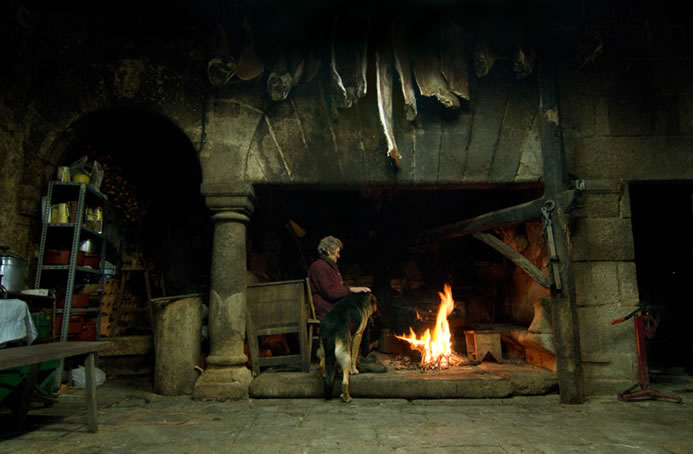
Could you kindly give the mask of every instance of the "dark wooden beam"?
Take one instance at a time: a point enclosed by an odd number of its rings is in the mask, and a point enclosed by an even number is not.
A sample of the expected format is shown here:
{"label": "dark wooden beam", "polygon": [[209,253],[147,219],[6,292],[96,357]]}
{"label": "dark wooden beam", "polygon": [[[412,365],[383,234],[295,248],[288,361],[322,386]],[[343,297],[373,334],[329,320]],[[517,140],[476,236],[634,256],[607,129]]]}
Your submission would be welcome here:
{"label": "dark wooden beam", "polygon": [[418,236],[413,242],[416,246],[451,239],[464,236],[498,227],[526,222],[533,219],[537,219],[541,217],[541,208],[544,204],[543,199],[538,199],[529,202],[488,213],[472,218],[464,220],[435,229],[427,231]]}
{"label": "dark wooden beam", "polygon": [[568,205],[559,197],[569,189],[569,181],[560,122],[557,85],[554,63],[549,59],[544,63],[539,76],[540,100],[541,100],[539,126],[543,165],[544,199],[556,201],[555,208],[550,214],[559,276],[552,276],[555,283],[559,277],[561,284],[560,290],[554,286],[551,292],[554,341],[556,346],[557,368],[561,403],[578,404],[584,402],[579,332],[577,319],[575,285],[569,246],[570,240]]}
{"label": "dark wooden beam", "polygon": [[[532,201],[495,211],[426,231],[407,243],[414,245],[414,248],[430,243],[452,239],[499,227],[521,223],[541,218],[541,209],[545,203],[545,199],[541,198]],[[565,207],[571,207],[576,199],[576,190],[566,190],[557,195],[555,202]]]}
{"label": "dark wooden beam", "polygon": [[498,238],[490,234],[481,232],[478,232],[471,235],[475,238],[496,250],[514,263],[528,274],[537,282],[545,288],[549,289],[551,286],[551,280],[537,267],[526,258],[518,252]]}

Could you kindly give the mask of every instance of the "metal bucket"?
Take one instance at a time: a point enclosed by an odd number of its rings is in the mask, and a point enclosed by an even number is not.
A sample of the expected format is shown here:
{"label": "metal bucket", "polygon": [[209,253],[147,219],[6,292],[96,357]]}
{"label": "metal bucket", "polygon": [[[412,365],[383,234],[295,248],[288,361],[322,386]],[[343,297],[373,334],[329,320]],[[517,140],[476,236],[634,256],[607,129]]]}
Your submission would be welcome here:
{"label": "metal bucket", "polygon": [[0,246],[0,275],[2,275],[1,285],[11,292],[20,292],[24,287],[25,260],[20,257],[7,252],[9,248],[6,246]]}

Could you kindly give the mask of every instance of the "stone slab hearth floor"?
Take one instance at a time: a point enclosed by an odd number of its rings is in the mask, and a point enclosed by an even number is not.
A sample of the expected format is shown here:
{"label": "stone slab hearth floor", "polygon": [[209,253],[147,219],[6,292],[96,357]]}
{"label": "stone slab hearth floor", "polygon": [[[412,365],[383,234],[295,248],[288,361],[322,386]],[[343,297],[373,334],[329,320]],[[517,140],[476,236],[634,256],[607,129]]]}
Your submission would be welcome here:
{"label": "stone slab hearth floor", "polygon": [[[482,362],[477,365],[465,365],[453,366],[444,370],[396,370],[395,365],[399,362],[390,360],[388,355],[374,352],[379,362],[386,367],[387,373],[364,373],[352,376],[350,380],[350,390],[353,397],[418,399],[427,398],[439,399],[446,398],[497,398],[521,395],[540,395],[557,392],[558,381],[555,373],[543,368],[529,365],[523,362]],[[323,380],[319,375],[319,366],[313,363],[310,373],[293,372],[289,370],[269,369],[261,373],[252,382],[250,388],[250,397],[261,398],[273,398],[322,397],[324,393],[323,388]],[[340,385],[335,385],[335,396],[338,396]],[[335,381],[340,382],[342,378],[338,376]]]}
{"label": "stone slab hearth floor", "polygon": [[[251,398],[240,401],[197,401],[188,396],[163,396],[152,393],[152,380],[150,376],[110,377],[97,390],[99,432],[87,433],[84,389],[69,387],[51,407],[31,409],[24,431],[13,431],[13,419],[7,410],[0,411],[0,453],[227,453],[315,453],[338,452],[379,453],[658,453],[690,453],[693,445],[693,377],[684,373],[652,376],[652,388],[682,397],[682,404],[666,400],[618,401],[614,395],[589,398],[583,405],[562,405],[556,392],[540,395],[518,395],[517,380],[510,365],[483,364],[478,367],[414,380],[422,374],[416,371],[360,375],[353,381],[354,399],[349,405],[338,399],[327,401],[321,398]],[[506,381],[512,384],[511,397],[442,399],[357,397],[356,390],[378,392],[398,393],[394,388],[420,386],[422,396],[431,382],[475,381],[481,378],[494,384]],[[297,373],[267,372],[260,376],[272,377],[277,384],[282,376],[290,385],[284,391],[297,388]]]}

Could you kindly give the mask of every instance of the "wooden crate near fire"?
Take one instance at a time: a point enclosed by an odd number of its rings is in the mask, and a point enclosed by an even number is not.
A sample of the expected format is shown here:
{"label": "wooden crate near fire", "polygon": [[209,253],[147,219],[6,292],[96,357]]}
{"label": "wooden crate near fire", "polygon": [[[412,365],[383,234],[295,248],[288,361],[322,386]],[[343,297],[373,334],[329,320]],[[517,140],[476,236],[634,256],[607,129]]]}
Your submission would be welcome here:
{"label": "wooden crate near fire", "polygon": [[465,337],[467,349],[467,354],[469,359],[473,359],[478,361],[482,361],[490,354],[495,361],[501,363],[503,359],[501,346],[500,333],[494,331],[484,330],[471,330],[465,332]]}

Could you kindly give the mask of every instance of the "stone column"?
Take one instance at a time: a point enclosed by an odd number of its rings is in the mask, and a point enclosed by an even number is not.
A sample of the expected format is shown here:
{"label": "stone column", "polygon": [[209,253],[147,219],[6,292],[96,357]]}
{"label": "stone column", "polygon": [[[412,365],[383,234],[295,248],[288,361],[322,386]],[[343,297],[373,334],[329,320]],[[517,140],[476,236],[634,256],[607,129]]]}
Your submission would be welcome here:
{"label": "stone column", "polygon": [[250,370],[246,367],[247,357],[244,352],[246,325],[246,226],[254,206],[254,192],[250,183],[231,183],[229,184],[203,184],[201,192],[206,198],[206,203],[213,213],[214,229],[208,321],[210,341],[210,353],[207,359],[207,368],[196,382],[192,396],[197,399],[243,399],[248,397],[248,390],[252,376]]}

